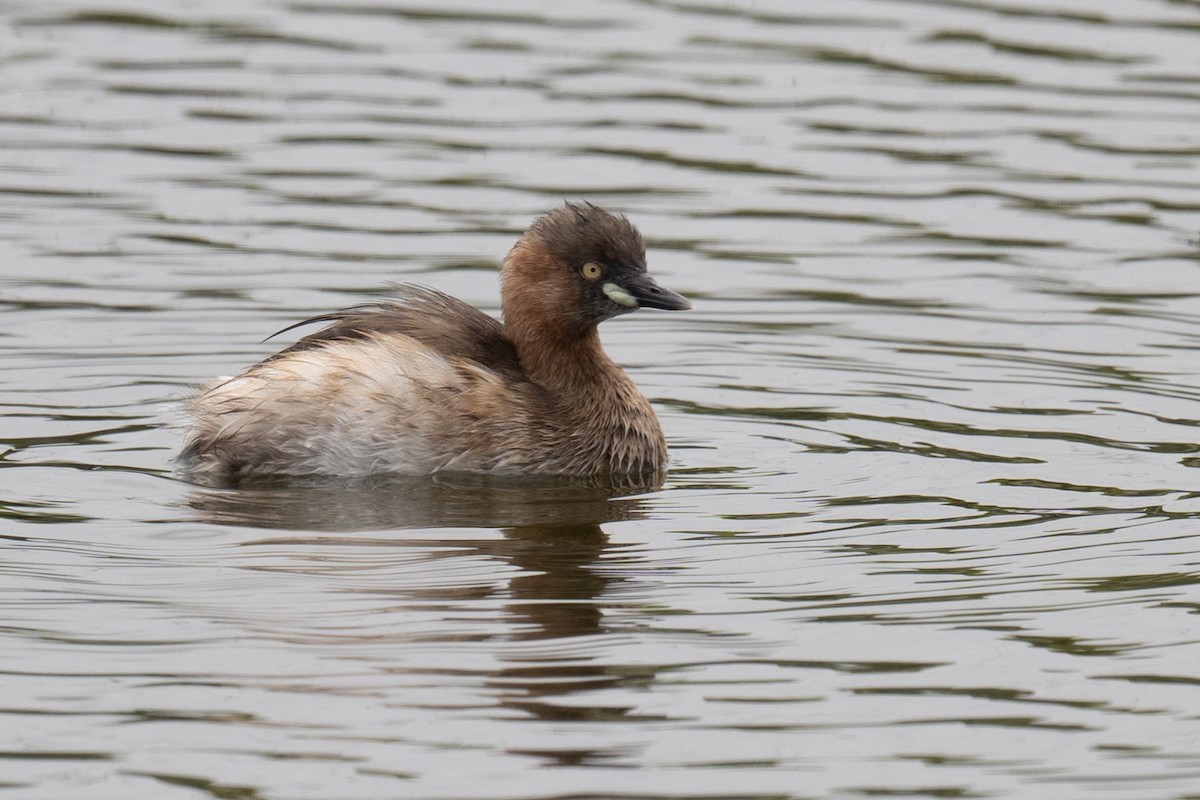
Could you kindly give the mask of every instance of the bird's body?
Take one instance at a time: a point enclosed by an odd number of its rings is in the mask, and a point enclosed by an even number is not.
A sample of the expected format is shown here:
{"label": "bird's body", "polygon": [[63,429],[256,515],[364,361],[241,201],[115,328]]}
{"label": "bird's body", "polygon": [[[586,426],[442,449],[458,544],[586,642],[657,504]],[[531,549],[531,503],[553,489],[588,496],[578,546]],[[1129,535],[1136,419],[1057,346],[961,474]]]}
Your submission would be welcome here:
{"label": "bird's body", "polygon": [[226,481],[252,475],[366,475],[382,473],[425,474],[447,471],[559,475],[629,475],[662,471],[667,455],[665,440],[652,408],[630,379],[601,349],[596,326],[602,320],[640,307],[687,308],[684,298],[659,287],[646,275],[641,238],[628,221],[591,206],[568,205],[541,218],[509,253],[502,272],[504,324],[443,292],[409,286],[400,287],[395,299],[314,318],[329,326],[200,394],[188,406],[193,425],[180,459],[190,474],[207,481]]}

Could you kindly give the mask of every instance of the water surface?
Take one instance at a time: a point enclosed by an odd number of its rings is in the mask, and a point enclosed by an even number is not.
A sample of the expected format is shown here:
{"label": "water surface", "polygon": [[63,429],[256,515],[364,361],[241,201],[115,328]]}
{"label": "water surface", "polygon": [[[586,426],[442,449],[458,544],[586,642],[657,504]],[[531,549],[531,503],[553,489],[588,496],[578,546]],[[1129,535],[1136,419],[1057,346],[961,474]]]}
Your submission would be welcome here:
{"label": "water surface", "polygon": [[[7,798],[720,798],[973,797],[1200,798],[1200,357],[1200,5],[1180,0],[726,2],[222,2],[11,2],[0,3],[0,603],[0,794]],[[202,489],[173,474],[178,401],[213,376],[232,373],[281,346],[262,338],[306,316],[382,296],[389,280],[430,284],[497,313],[496,264],[531,218],[566,199],[589,200],[629,214],[647,236],[652,271],[697,303],[691,314],[640,313],[605,325],[605,344],[656,404],[672,447],[672,470],[663,487],[597,488],[440,479]]]}

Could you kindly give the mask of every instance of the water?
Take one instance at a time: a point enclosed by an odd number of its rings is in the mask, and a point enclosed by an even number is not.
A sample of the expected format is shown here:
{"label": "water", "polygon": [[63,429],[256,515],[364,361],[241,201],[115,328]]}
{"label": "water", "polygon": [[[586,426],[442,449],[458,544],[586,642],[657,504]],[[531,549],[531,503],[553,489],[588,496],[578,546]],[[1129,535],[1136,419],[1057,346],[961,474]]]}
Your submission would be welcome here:
{"label": "water", "polygon": [[[769,2],[175,2],[0,3],[0,538],[0,796],[6,798],[954,798],[1200,798],[1200,357],[1200,4],[1190,0],[1049,0]],[[484,481],[390,481],[216,490],[190,486],[172,474],[177,401],[194,385],[237,370],[281,346],[259,340],[302,317],[379,296],[389,280],[428,283],[496,312],[495,264],[530,219],[569,197],[627,212],[647,235],[653,272],[697,303],[690,314],[641,313],[604,326],[605,343],[658,406],[674,455],[667,484],[629,493]]]}

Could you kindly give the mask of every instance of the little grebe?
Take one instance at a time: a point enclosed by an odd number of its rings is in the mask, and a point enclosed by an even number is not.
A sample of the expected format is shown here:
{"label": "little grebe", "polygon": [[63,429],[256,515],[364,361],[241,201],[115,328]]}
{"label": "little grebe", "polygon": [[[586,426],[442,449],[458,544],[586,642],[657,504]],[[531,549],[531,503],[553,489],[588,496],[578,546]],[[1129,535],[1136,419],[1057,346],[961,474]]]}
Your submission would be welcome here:
{"label": "little grebe", "polygon": [[601,321],[645,307],[674,310],[691,308],[687,299],[658,285],[647,273],[643,240],[629,220],[589,204],[568,204],[537,219],[506,256],[501,273],[503,324],[466,303],[434,290],[402,285],[395,299],[327,314],[306,321],[331,324],[243,372],[204,391],[189,403],[192,426],[179,462],[195,477],[213,482],[255,475],[367,475],[379,473],[428,474],[443,471],[590,476],[643,474],[663,471],[667,458],[665,439],[654,411],[629,377],[602,349],[596,328]]}

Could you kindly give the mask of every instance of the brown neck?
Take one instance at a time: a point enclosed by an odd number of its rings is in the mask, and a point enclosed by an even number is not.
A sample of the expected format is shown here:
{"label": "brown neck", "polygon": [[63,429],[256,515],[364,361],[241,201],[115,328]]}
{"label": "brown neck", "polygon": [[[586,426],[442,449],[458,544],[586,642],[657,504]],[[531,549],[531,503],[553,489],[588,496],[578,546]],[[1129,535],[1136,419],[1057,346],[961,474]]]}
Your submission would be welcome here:
{"label": "brown neck", "polygon": [[661,428],[650,404],[627,375],[602,349],[597,331],[593,327],[580,336],[563,337],[535,329],[536,333],[521,333],[519,323],[515,331],[511,330],[519,358],[529,378],[546,390],[552,411],[545,421],[562,458],[564,471],[583,474],[642,474],[659,472],[666,467],[667,451]]}
{"label": "brown neck", "polygon": [[597,329],[593,327],[582,333],[566,334],[544,328],[523,329],[519,323],[509,326],[521,363],[530,379],[557,395],[564,395],[585,406],[600,400],[600,394],[611,394],[615,388],[619,391],[629,380],[623,371],[603,350]]}

